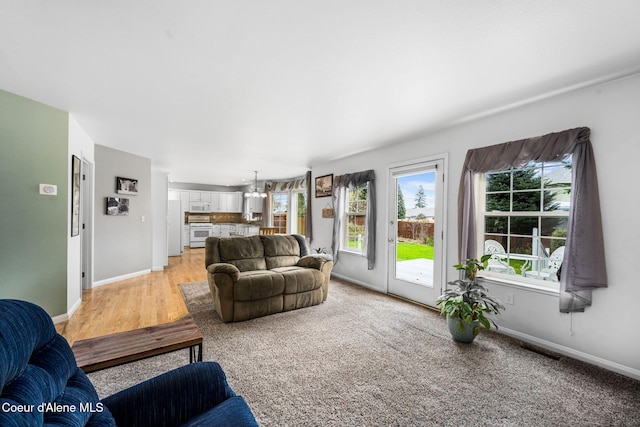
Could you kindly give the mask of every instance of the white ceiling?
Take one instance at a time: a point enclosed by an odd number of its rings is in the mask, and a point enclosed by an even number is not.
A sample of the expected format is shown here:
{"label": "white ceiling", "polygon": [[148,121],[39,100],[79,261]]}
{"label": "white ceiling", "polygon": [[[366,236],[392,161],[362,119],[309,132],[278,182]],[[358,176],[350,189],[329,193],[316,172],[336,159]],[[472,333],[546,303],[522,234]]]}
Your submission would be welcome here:
{"label": "white ceiling", "polygon": [[0,0],[0,88],[70,112],[96,143],[151,158],[154,167],[169,172],[170,180],[235,186],[253,179],[253,170],[259,170],[259,180],[298,177],[314,164],[392,143],[442,127],[457,120],[546,94],[640,70],[640,1],[632,0],[243,0]]}

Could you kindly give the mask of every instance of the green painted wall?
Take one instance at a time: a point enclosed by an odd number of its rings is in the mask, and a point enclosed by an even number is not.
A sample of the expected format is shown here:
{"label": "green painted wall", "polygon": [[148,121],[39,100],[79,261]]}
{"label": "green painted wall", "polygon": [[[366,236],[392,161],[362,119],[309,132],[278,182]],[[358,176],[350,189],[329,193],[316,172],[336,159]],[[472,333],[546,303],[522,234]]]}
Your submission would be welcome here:
{"label": "green painted wall", "polygon": [[[16,95],[0,90],[0,298],[14,298],[27,300],[42,306],[53,317],[67,312],[66,304],[68,208],[68,130],[69,118],[68,113]],[[58,196],[39,195],[39,183],[57,184]]]}

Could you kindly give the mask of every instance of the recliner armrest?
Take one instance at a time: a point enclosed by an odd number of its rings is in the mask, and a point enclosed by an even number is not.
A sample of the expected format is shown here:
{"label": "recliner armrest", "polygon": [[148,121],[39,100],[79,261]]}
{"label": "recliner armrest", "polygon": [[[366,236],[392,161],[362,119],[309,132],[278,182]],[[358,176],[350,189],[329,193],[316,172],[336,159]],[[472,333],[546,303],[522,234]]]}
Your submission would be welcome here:
{"label": "recliner armrest", "polygon": [[331,261],[331,257],[324,255],[308,255],[299,259],[297,266],[316,269],[321,270],[323,266],[326,262]]}
{"label": "recliner armrest", "polygon": [[179,425],[194,417],[204,413],[236,395],[227,383],[225,374],[219,364],[215,362],[197,362],[173,370],[119,392],[102,400],[114,417],[119,427],[148,425],[149,426],[174,426]]}
{"label": "recliner armrest", "polygon": [[231,275],[233,281],[238,281],[240,271],[235,265],[226,263],[213,263],[215,264],[210,264],[207,268],[208,273],[213,274],[222,273]]}

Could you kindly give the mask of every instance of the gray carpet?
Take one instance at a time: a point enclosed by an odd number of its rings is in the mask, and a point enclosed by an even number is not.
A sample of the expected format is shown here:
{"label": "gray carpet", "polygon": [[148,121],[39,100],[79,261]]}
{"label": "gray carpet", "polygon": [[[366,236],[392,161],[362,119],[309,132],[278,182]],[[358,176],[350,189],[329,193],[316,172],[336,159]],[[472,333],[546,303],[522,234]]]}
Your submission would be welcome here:
{"label": "gray carpet", "polygon": [[[260,424],[266,426],[640,426],[640,382],[566,357],[550,358],[522,347],[518,341],[493,332],[484,332],[470,345],[456,343],[451,340],[443,319],[433,311],[344,282],[332,280],[328,300],[321,305],[239,323],[223,324],[213,309],[206,281],[180,285],[189,310],[204,335],[204,359],[218,361],[226,372],[232,388],[247,400]],[[101,397],[188,362],[188,352],[184,350],[89,374]]]}

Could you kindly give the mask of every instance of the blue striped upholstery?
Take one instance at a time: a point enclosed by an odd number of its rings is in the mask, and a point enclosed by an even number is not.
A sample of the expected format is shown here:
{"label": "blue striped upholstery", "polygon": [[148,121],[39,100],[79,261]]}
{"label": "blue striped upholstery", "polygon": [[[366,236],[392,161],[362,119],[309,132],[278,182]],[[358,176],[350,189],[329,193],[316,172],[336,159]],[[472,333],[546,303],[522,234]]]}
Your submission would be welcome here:
{"label": "blue striped upholstery", "polygon": [[66,340],[57,333],[49,315],[39,307],[29,302],[14,300],[0,300],[0,383],[2,387],[0,398],[0,426],[116,426],[142,426],[219,425],[256,426],[256,422],[246,402],[232,391],[220,366],[213,362],[203,362],[187,365],[127,389],[100,401],[94,387],[84,373],[77,367],[74,356]]}

